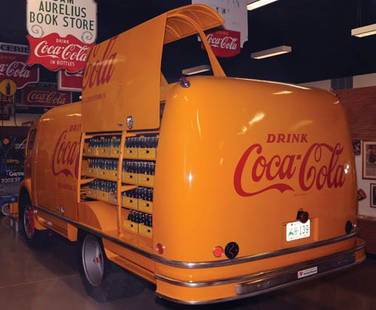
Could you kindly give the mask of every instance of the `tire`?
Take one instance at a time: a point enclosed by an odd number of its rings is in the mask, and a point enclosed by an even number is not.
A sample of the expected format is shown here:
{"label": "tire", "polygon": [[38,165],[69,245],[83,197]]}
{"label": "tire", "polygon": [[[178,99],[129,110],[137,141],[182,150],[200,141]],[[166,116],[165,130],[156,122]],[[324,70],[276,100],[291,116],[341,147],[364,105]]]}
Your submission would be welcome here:
{"label": "tire", "polygon": [[20,197],[19,205],[21,225],[21,230],[23,234],[28,245],[33,248],[40,249],[47,247],[49,244],[49,239],[47,230],[38,230],[35,228],[33,215],[34,211],[29,198],[27,194],[25,194]]}
{"label": "tire", "polygon": [[80,251],[80,272],[82,282],[88,295],[98,302],[102,303],[107,302],[124,297],[128,297],[138,295],[144,290],[145,286],[143,280],[124,270],[120,267],[108,260],[105,254],[101,240],[94,236],[86,233],[81,242]]}
{"label": "tire", "polygon": [[1,206],[1,209],[0,216],[9,216],[9,204],[5,204]]}

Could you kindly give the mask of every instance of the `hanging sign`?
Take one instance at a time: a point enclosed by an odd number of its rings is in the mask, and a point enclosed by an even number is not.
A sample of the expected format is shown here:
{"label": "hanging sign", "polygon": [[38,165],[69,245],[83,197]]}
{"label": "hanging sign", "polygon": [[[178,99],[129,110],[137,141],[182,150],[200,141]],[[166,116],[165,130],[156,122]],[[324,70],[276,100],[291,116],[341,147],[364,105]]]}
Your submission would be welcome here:
{"label": "hanging sign", "polygon": [[30,64],[37,63],[41,64],[47,68],[54,71],[59,69],[64,68],[71,72],[76,72],[85,67],[89,47],[94,44],[88,45],[81,42],[81,41],[70,35],[63,39],[58,34],[54,33],[42,38],[34,38],[30,36],[27,36],[30,46],[31,51],[28,63]]}
{"label": "hanging sign", "polygon": [[15,91],[14,86],[15,85],[17,89],[21,89],[26,85],[30,83],[35,83],[39,81],[39,68],[36,66],[30,67],[26,64],[28,56],[29,49],[26,45],[12,44],[4,43],[0,42],[0,91],[5,95],[10,96]]}
{"label": "hanging sign", "polygon": [[211,45],[216,56],[221,57],[231,57],[240,53],[240,48],[243,46],[244,42],[248,40],[248,15],[246,7],[250,0],[192,0],[192,4],[206,4],[218,12],[225,20],[224,29],[225,30],[213,31],[206,35],[210,45]]}
{"label": "hanging sign", "polygon": [[29,34],[28,38],[31,49],[29,64],[39,63],[51,70],[65,69],[71,72],[77,72],[84,68],[89,48],[93,45],[96,39],[97,30],[96,11],[96,2],[93,0],[27,0],[27,29]]}
{"label": "hanging sign", "polygon": [[232,57],[240,53],[240,32],[236,31],[226,30],[221,30],[217,31],[211,32],[207,34],[207,39],[212,48],[215,55],[219,57]]}
{"label": "hanging sign", "polygon": [[60,70],[59,72],[58,70],[58,89],[61,90],[80,92],[82,91],[83,73],[82,71],[75,73],[69,73],[64,70]]}

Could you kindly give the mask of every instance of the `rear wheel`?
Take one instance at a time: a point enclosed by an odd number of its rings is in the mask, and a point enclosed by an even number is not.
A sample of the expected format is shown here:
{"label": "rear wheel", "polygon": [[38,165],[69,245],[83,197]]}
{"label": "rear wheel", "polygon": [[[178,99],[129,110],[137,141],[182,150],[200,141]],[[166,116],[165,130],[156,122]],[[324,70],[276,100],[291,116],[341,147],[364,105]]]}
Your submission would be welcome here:
{"label": "rear wheel", "polygon": [[87,294],[97,301],[100,302],[106,302],[127,296],[133,296],[139,294],[144,288],[144,284],[142,280],[124,270],[107,259],[103,249],[102,242],[93,235],[88,234],[84,236],[81,245],[80,253],[81,259],[81,278]]}
{"label": "rear wheel", "polygon": [[45,247],[49,244],[48,235],[46,230],[40,230],[36,229],[34,219],[34,210],[31,205],[29,197],[27,195],[23,195],[20,199],[20,217],[23,235],[24,235],[28,245],[34,248],[41,248]]}
{"label": "rear wheel", "polygon": [[1,216],[8,216],[9,214],[9,204],[5,204],[1,206],[0,215]]}

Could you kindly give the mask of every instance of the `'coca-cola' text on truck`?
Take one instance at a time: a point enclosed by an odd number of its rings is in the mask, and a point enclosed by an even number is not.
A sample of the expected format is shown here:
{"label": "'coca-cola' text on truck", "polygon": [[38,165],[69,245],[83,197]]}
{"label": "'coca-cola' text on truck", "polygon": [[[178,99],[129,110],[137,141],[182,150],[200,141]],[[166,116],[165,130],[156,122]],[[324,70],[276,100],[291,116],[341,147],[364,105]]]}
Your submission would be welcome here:
{"label": "'coca-cola' text on truck", "polygon": [[[31,130],[28,137],[25,181],[20,190],[19,211],[28,243],[42,245],[46,231],[51,230],[81,245],[82,278],[89,294],[103,301],[114,295],[119,286],[111,285],[114,266],[119,266],[155,284],[158,296],[181,303],[195,304],[219,302],[256,295],[347,268],[364,260],[364,243],[356,237],[356,201],[354,163],[349,131],[344,110],[337,98],[329,92],[280,83],[226,77],[202,31],[222,25],[223,21],[214,11],[203,5],[191,5],[167,12],[128,31],[91,48],[84,76],[83,101],[55,108],[46,113]],[[200,35],[214,75],[182,78],[179,82],[168,84],[161,73],[162,45],[196,34]]]}

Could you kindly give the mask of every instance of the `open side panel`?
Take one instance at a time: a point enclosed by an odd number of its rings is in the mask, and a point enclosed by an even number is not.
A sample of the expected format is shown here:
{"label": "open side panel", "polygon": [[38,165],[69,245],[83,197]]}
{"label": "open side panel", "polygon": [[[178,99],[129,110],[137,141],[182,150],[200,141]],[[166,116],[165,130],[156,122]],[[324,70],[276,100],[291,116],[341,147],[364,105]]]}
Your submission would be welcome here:
{"label": "open side panel", "polygon": [[83,132],[117,131],[125,129],[127,116],[132,116],[134,123],[133,129],[151,129],[159,127],[160,76],[160,67],[164,34],[166,15],[162,15],[139,26],[97,45],[91,50],[84,76],[83,89]]}
{"label": "open side panel", "polygon": [[[214,74],[218,76],[224,76],[223,71],[211,50],[204,36],[203,31],[223,24],[223,19],[214,11],[205,5],[190,5],[167,12],[130,30],[101,43],[91,49],[83,80],[83,99],[82,103],[83,111],[83,132],[98,132],[121,131],[130,129],[135,130],[147,130],[160,128],[160,105],[161,95],[164,97],[163,88],[161,93],[161,74],[160,70],[163,44],[169,43],[197,33],[201,36],[211,62]],[[133,124],[132,128],[127,128],[126,120],[128,116],[132,116]]]}

